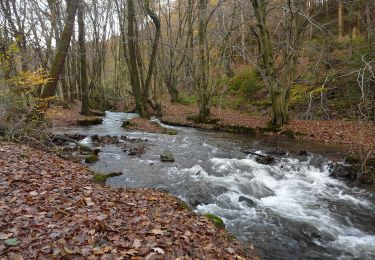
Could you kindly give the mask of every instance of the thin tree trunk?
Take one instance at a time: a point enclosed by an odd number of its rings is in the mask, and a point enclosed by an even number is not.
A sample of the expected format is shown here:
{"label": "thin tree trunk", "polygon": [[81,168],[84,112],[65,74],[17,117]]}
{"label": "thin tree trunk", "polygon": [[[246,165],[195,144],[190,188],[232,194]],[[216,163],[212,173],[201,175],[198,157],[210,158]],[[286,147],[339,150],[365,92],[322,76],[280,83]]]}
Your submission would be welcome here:
{"label": "thin tree trunk", "polygon": [[146,117],[146,112],[144,109],[140,80],[139,75],[137,58],[136,51],[136,43],[135,36],[136,38],[135,29],[135,15],[134,0],[127,0],[128,14],[128,48],[129,66],[131,81],[132,89],[136,104],[136,110],[142,117]]}
{"label": "thin tree trunk", "polygon": [[338,9],[338,24],[339,38],[343,38],[344,36],[344,5],[342,1],[343,0],[339,0]]}
{"label": "thin tree trunk", "polygon": [[198,31],[199,53],[199,84],[198,82],[199,88],[199,120],[203,122],[207,118],[210,116],[209,99],[208,89],[207,70],[207,64],[206,50],[207,52],[206,46],[207,12],[207,0],[199,0],[199,22]]}
{"label": "thin tree trunk", "polygon": [[90,111],[90,101],[88,85],[87,69],[86,54],[85,34],[84,11],[84,2],[85,1],[81,0],[80,3],[78,11],[78,17],[79,35],[78,44],[79,44],[80,66],[80,83],[82,91],[82,101],[81,114],[84,115],[89,115]]}
{"label": "thin tree trunk", "polygon": [[50,81],[46,85],[42,93],[42,98],[45,98],[54,96],[56,91],[58,82],[65,63],[66,58],[69,48],[71,39],[73,32],[75,16],[78,8],[78,1],[72,0],[67,0],[67,14],[64,29],[62,33],[61,38],[58,44],[57,52],[49,74]]}
{"label": "thin tree trunk", "polygon": [[[152,20],[155,26],[155,34],[152,46],[152,50],[148,71],[147,76],[144,87],[143,92],[143,100],[146,101],[149,99],[149,94],[150,86],[154,69],[156,62],[158,47],[161,34],[161,27],[160,20],[157,14],[151,10],[149,4],[149,0],[145,0],[145,10]],[[147,105],[147,102],[143,102],[143,106]],[[144,107],[145,112],[146,110],[147,112],[147,107]]]}

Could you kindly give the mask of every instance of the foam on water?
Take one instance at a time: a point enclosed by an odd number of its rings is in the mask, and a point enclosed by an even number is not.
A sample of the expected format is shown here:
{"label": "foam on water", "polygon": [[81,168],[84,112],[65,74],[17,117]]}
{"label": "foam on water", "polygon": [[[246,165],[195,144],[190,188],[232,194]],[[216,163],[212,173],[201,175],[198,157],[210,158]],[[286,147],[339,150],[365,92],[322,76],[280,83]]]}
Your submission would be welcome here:
{"label": "foam on water", "polygon": [[[348,193],[349,188],[342,182],[328,177],[329,175],[328,167],[324,166],[318,168],[309,164],[309,160],[305,162],[294,159],[285,158],[273,166],[259,164],[250,156],[245,159],[212,158],[209,162],[210,167],[207,171],[199,165],[179,171],[183,175],[188,174],[194,182],[204,183],[208,188],[222,185],[230,189],[217,196],[212,203],[198,205],[196,211],[205,213],[209,212],[221,216],[228,226],[237,226],[236,222],[261,221],[264,213],[278,216],[289,221],[306,225],[308,231],[313,229],[320,233],[312,241],[318,245],[328,244],[328,246],[343,252],[342,257],[357,257],[365,259],[370,259],[375,256],[375,236],[353,226],[351,222],[343,216],[339,218],[337,213],[331,212],[330,204],[337,202],[345,203],[351,206],[355,205],[361,210],[374,210],[374,206],[371,202]],[[258,205],[254,208],[250,207],[245,202],[238,199],[242,196],[251,199]]]}

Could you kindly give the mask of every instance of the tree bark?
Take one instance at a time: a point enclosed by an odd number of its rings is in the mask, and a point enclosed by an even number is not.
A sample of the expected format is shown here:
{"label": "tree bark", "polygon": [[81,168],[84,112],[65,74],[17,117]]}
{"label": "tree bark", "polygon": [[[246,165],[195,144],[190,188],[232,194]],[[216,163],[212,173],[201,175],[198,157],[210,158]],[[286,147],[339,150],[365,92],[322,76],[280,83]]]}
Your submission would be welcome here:
{"label": "tree bark", "polygon": [[85,34],[84,11],[84,2],[85,1],[81,0],[80,3],[78,11],[78,17],[79,35],[78,44],[79,44],[80,66],[80,82],[82,93],[82,99],[81,114],[84,115],[89,115],[90,111],[90,101],[88,83],[87,70],[86,53]]}
{"label": "tree bark", "polygon": [[339,0],[338,7],[338,24],[339,38],[343,38],[344,36],[344,5],[342,1],[343,0]]}
{"label": "tree bark", "polygon": [[206,46],[207,12],[207,0],[199,0],[199,7],[198,5],[199,13],[198,38],[199,48],[199,80],[198,84],[199,88],[199,120],[203,122],[207,118],[210,116],[209,99],[208,89],[207,68]]}
{"label": "tree bark", "polygon": [[133,94],[135,99],[136,107],[137,112],[139,113],[141,117],[146,117],[146,111],[144,110],[142,90],[139,75],[137,57],[136,53],[137,53],[136,47],[135,20],[135,9],[133,0],[127,0],[128,14],[128,48],[129,66],[131,82]]}
{"label": "tree bark", "polygon": [[[146,101],[149,99],[149,94],[152,77],[154,71],[155,63],[156,65],[156,60],[161,32],[161,25],[160,20],[157,14],[150,9],[150,7],[149,0],[145,0],[145,9],[148,15],[152,20],[155,26],[155,34],[152,46],[152,50],[148,71],[147,76],[144,87],[143,92],[143,100]],[[147,102],[143,102],[143,106],[147,106]],[[147,111],[147,107],[144,107],[144,111]]]}
{"label": "tree bark", "polygon": [[78,1],[74,0],[67,0],[67,14],[64,29],[61,35],[61,38],[58,44],[57,51],[49,75],[50,81],[46,85],[42,93],[42,98],[46,98],[54,96],[56,91],[58,82],[62,71],[69,48],[71,39],[73,33],[74,23],[75,18],[78,7]]}

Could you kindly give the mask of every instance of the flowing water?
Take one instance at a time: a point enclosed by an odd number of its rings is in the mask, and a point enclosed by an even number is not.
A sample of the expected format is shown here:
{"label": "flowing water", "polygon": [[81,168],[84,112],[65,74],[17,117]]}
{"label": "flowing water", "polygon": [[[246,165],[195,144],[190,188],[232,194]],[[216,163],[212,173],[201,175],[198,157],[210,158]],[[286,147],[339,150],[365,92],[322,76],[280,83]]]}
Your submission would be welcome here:
{"label": "flowing water", "polygon": [[[109,112],[101,126],[79,127],[59,130],[68,133],[78,133],[88,135],[100,135],[125,136],[147,139],[148,148],[142,157],[130,157],[118,147],[110,145],[103,147],[100,161],[90,167],[97,172],[124,172],[122,176],[109,179],[108,184],[115,187],[148,187],[166,190],[184,200],[199,213],[212,213],[221,217],[224,221],[228,230],[246,243],[252,243],[265,259],[375,259],[375,197],[373,192],[348,186],[345,182],[330,178],[328,166],[329,161],[335,159],[346,149],[342,146],[307,142],[276,138],[257,138],[244,135],[223,133],[178,127],[171,127],[179,133],[175,136],[135,132],[128,132],[121,128],[122,121],[136,116],[131,114]],[[245,154],[243,150],[264,153],[275,147],[286,148],[290,153],[283,156],[277,156],[277,162],[271,165],[263,165],[255,162],[255,156]],[[172,163],[160,163],[159,155],[167,148],[175,155],[176,162]],[[292,151],[306,150],[310,152],[308,156],[298,156]],[[91,142],[88,137],[85,142]]]}

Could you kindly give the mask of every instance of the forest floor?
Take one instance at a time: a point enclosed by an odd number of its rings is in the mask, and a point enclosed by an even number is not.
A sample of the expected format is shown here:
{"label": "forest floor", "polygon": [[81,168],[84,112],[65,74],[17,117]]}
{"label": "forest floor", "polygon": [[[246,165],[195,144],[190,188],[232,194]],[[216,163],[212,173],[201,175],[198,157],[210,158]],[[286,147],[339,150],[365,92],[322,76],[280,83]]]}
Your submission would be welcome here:
{"label": "forest floor", "polygon": [[267,126],[270,118],[249,115],[238,110],[213,108],[211,110],[211,117],[215,119],[214,123],[208,124],[199,124],[187,118],[197,114],[198,110],[195,106],[189,106],[178,104],[170,104],[163,107],[163,111],[164,115],[162,121],[167,124],[187,126],[210,129],[238,132],[262,133],[269,135],[285,135],[294,138],[322,142],[345,144],[349,145],[353,151],[360,149],[364,149],[368,151],[375,152],[375,124],[365,122],[349,121],[331,120],[327,121],[309,120],[292,120],[278,131],[274,132],[267,130]]}
{"label": "forest floor", "polygon": [[197,258],[214,259],[256,259],[253,246],[244,247],[223,229],[217,228],[208,218],[198,215],[187,209],[179,199],[165,193],[149,189],[117,189],[93,183],[91,172],[83,165],[66,161],[48,153],[22,145],[0,142],[0,259],[7,259],[125,259],[193,259]]}

